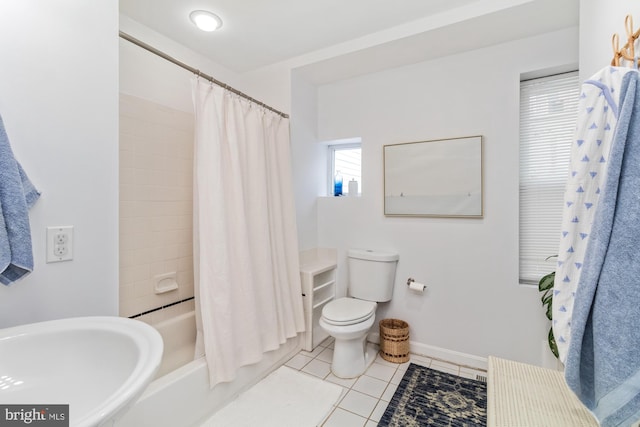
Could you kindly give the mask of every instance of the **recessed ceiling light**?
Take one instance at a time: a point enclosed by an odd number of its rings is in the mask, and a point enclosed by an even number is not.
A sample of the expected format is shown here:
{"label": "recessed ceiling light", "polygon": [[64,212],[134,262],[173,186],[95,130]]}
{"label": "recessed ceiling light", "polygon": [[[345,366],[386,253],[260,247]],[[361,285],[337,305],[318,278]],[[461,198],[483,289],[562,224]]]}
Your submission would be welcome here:
{"label": "recessed ceiling light", "polygon": [[201,10],[197,10],[190,13],[190,19],[200,30],[210,32],[214,31],[218,29],[222,26],[222,21],[220,17],[213,13],[208,11]]}

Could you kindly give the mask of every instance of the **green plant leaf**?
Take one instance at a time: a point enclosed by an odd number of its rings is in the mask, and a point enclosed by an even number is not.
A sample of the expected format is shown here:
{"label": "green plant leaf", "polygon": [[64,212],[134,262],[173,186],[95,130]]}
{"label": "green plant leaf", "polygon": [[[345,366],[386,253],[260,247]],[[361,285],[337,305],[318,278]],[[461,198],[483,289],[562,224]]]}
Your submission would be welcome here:
{"label": "green plant leaf", "polygon": [[[552,311],[553,303],[553,291],[555,279],[555,270],[541,278],[538,285],[539,291],[543,293],[541,297],[542,306],[546,308],[545,312],[546,316],[549,320],[552,320],[553,310]],[[558,349],[553,332],[551,327],[548,334],[548,340],[549,348],[557,359],[559,356]],[[549,257],[548,259],[553,257]]]}
{"label": "green plant leaf", "polygon": [[555,271],[544,276],[540,279],[538,287],[540,292],[543,292],[553,288],[555,279]]}
{"label": "green plant leaf", "polygon": [[558,349],[553,332],[553,328],[550,328],[548,336],[548,341],[551,352],[553,353],[556,358],[559,358],[559,354]]}

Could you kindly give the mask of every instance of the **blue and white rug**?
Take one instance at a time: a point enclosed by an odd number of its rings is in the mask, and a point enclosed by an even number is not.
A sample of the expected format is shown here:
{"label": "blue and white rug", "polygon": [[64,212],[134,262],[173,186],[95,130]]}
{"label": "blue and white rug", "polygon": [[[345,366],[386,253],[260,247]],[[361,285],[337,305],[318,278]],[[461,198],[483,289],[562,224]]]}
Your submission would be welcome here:
{"label": "blue and white rug", "polygon": [[460,377],[414,364],[410,364],[393,397],[379,423],[378,427],[467,427],[486,426],[487,386],[485,382]]}

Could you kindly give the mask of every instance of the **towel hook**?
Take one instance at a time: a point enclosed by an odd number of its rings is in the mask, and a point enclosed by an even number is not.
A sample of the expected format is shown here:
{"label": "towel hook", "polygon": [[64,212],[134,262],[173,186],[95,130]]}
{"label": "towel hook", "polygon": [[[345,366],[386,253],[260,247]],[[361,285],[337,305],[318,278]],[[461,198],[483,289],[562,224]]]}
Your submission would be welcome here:
{"label": "towel hook", "polygon": [[627,45],[629,50],[628,54],[632,61],[635,61],[635,42],[633,26],[633,20],[632,15],[627,15],[625,18],[625,28],[627,35]]}
{"label": "towel hook", "polygon": [[611,62],[611,65],[617,67],[620,65],[620,58],[622,55],[620,51],[619,44],[619,37],[617,33],[614,33],[612,37],[612,46],[614,54],[613,58]]}

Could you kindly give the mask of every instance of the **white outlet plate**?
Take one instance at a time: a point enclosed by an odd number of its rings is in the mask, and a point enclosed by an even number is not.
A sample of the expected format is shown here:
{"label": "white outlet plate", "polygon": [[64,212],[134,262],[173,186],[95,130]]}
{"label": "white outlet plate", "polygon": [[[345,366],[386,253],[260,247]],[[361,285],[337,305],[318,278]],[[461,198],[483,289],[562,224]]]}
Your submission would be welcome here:
{"label": "white outlet plate", "polygon": [[49,263],[55,262],[68,261],[73,259],[73,226],[55,226],[51,227],[47,227],[46,245],[47,247],[46,254],[47,252],[46,262]]}

